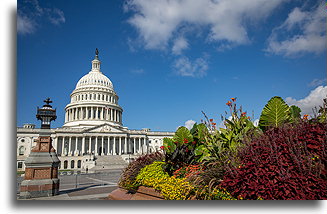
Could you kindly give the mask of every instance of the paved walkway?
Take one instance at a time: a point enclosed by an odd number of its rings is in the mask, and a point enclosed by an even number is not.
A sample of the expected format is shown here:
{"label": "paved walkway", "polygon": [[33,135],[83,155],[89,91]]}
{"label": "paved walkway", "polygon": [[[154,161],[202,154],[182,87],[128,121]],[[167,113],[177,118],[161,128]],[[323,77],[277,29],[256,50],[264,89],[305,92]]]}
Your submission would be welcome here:
{"label": "paved walkway", "polygon": [[[45,197],[26,199],[17,199],[20,200],[106,200],[109,193],[116,189],[119,178],[120,177],[121,169],[112,169],[110,170],[103,170],[96,173],[92,173],[75,175],[67,175],[59,176],[60,180],[60,184],[59,195],[49,197]],[[17,184],[21,184],[20,183],[22,179],[20,176],[17,180]],[[19,185],[17,185],[17,195],[19,195]]]}
{"label": "paved walkway", "polygon": [[22,200],[108,200],[107,198],[108,194],[117,188],[117,185],[111,185],[109,186],[100,186],[85,188],[74,189],[68,190],[60,191],[59,195],[48,197],[44,197],[28,199],[19,199]]}

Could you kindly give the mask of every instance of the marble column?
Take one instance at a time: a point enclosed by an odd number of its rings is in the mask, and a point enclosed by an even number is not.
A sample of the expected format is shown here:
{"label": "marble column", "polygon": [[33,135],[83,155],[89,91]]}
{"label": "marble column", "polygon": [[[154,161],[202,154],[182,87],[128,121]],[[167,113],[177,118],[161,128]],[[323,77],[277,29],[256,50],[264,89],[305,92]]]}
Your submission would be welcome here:
{"label": "marble column", "polygon": [[65,137],[62,137],[62,146],[61,150],[62,149],[61,154],[62,156],[66,155],[64,153],[65,141]]}
{"label": "marble column", "polygon": [[116,137],[113,137],[113,155],[116,155]]}
{"label": "marble column", "polygon": [[69,137],[68,150],[68,156],[71,156],[71,143],[72,137]]}
{"label": "marble column", "polygon": [[133,141],[133,154],[136,154],[136,139],[134,136]]}
{"label": "marble column", "polygon": [[127,154],[127,137],[124,137],[124,154]]}
{"label": "marble column", "polygon": [[89,140],[89,146],[88,151],[89,149],[89,154],[91,154],[92,142],[92,137],[90,135]]}
{"label": "marble column", "polygon": [[98,155],[98,138],[96,135],[95,142],[95,148],[94,151],[95,149],[94,153],[97,157]]}
{"label": "marble column", "polygon": [[101,149],[101,155],[104,155],[104,138],[102,135]]}
{"label": "marble column", "polygon": [[107,137],[107,152],[106,150],[107,155],[110,155],[110,137]]}
{"label": "marble column", "polygon": [[53,137],[53,148],[56,150],[57,154],[59,149],[58,141],[58,137]]}
{"label": "marble column", "polygon": [[66,111],[65,114],[65,122],[68,122],[68,111]]}
{"label": "marble column", "polygon": [[85,152],[85,137],[83,137],[82,140],[82,155],[81,153],[82,157]]}
{"label": "marble column", "polygon": [[121,137],[119,137],[119,153],[117,154],[121,155],[122,151],[122,144]]}
{"label": "marble column", "polygon": [[75,149],[74,156],[78,156],[78,137],[76,137],[75,140]]}

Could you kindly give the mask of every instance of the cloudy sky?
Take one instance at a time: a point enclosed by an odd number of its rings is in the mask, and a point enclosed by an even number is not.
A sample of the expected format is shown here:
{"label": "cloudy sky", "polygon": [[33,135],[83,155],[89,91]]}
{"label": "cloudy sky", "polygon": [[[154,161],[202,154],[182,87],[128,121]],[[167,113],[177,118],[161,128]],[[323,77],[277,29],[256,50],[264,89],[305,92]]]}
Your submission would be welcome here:
{"label": "cloudy sky", "polygon": [[120,98],[119,103],[124,108],[123,125],[133,129],[150,128],[154,130],[163,130],[174,131],[179,125],[189,125],[204,119],[201,110],[220,124],[220,115],[228,110],[225,104],[230,98],[237,97],[237,102],[255,120],[259,118],[261,110],[271,97],[280,95],[289,105],[298,105],[302,110],[302,114],[312,114],[312,107],[320,105],[327,93],[326,80],[326,41],[325,6],[323,1],[291,0],[162,0],[97,1],[85,0],[76,2],[60,0],[54,1],[18,0],[17,23],[17,125],[21,126],[25,123],[39,124],[35,117],[36,109],[46,97],[52,97],[58,116],[52,127],[61,127],[64,122],[64,108],[70,101],[69,95],[74,89],[78,80],[90,70],[95,48],[99,49],[99,56],[102,63],[102,72],[111,79]]}

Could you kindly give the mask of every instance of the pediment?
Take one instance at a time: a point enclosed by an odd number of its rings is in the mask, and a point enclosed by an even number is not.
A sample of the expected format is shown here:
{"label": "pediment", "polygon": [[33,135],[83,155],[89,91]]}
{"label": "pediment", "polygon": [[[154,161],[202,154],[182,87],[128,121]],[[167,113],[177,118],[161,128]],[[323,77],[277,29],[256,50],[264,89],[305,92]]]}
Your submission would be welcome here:
{"label": "pediment", "polygon": [[123,128],[118,126],[114,126],[110,124],[103,124],[90,128],[88,128],[83,132],[88,133],[120,133],[124,132]]}

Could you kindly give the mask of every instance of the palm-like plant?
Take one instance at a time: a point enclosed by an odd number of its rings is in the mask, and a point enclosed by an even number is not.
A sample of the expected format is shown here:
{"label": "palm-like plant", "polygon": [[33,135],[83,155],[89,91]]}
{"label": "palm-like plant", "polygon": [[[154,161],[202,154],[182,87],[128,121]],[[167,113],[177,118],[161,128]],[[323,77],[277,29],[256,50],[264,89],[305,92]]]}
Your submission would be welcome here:
{"label": "palm-like plant", "polygon": [[289,121],[290,119],[290,108],[281,97],[275,96],[270,99],[262,111],[259,122],[259,127],[263,130],[267,130],[267,128],[272,127],[277,127]]}

